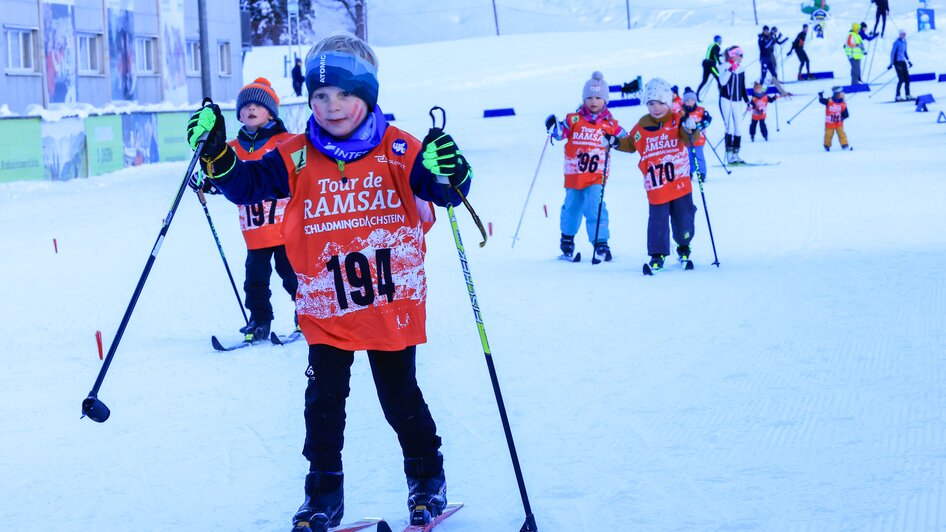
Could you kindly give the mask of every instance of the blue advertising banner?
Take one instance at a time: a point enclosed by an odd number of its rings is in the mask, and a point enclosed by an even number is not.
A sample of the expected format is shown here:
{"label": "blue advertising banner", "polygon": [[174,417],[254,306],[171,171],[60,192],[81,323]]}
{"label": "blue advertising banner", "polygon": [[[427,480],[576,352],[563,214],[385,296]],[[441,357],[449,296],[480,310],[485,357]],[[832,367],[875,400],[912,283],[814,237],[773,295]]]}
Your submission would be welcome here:
{"label": "blue advertising banner", "polygon": [[108,35],[109,57],[111,76],[111,100],[135,100],[136,78],[134,60],[134,15],[132,11],[134,4],[134,0],[108,0]]}
{"label": "blue advertising banner", "polygon": [[61,0],[57,2],[43,2],[43,21],[46,82],[46,90],[49,103],[74,103],[78,100],[76,90],[78,72],[77,68],[75,23],[74,6]]}

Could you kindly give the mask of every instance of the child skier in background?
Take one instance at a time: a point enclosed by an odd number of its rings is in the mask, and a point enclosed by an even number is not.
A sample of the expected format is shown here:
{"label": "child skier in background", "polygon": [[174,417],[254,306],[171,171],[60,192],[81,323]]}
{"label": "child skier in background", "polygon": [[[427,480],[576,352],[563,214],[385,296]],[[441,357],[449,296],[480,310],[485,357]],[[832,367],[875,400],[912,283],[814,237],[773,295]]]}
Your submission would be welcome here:
{"label": "child skier in background", "polygon": [[847,111],[847,104],[844,100],[844,87],[831,87],[831,98],[824,98],[824,91],[818,92],[818,101],[825,106],[824,117],[824,151],[831,151],[831,142],[834,138],[834,134],[838,133],[838,140],[841,144],[841,149],[846,150],[850,150],[854,149],[847,142],[847,135],[844,131],[844,121],[850,116]]}
{"label": "child skier in background", "polygon": [[[685,121],[689,118],[693,119],[696,125],[696,129],[701,132],[709,126],[712,120],[711,116],[705,108],[697,104],[697,94],[690,88],[686,86],[683,96],[683,113],[682,120]],[[706,142],[706,138],[703,134],[695,135],[692,139],[692,148],[689,152],[691,175],[695,177],[701,182],[705,180],[707,175],[707,167],[704,155],[704,146]]]}
{"label": "child skier in background", "polygon": [[829,99],[824,98],[823,91],[818,93],[820,103],[826,106],[824,144],[825,151],[830,151],[834,134],[837,133],[842,149],[846,150],[853,149],[849,144],[843,125],[843,121],[847,119],[849,115],[844,97],[843,87],[837,86],[832,88],[832,97]]}
{"label": "child skier in background", "polygon": [[677,85],[673,85],[671,88],[673,99],[672,97],[671,111],[675,113],[681,112],[683,105],[683,100],[679,94],[679,88]]}
{"label": "child skier in background", "polygon": [[694,117],[690,116],[683,120],[680,114],[671,112],[672,94],[670,85],[662,78],[654,78],[645,85],[644,96],[648,111],[631,130],[629,134],[621,137],[604,134],[601,145],[627,152],[637,152],[642,156],[638,166],[642,173],[649,204],[649,215],[647,235],[647,246],[650,259],[643,267],[644,275],[651,275],[664,267],[664,259],[669,254],[671,229],[679,260],[685,269],[693,269],[690,245],[694,232],[694,217],[697,208],[693,205],[689,148],[694,140],[701,135]]}
{"label": "child skier in background", "polygon": [[[240,223],[247,248],[244,289],[246,308],[250,310],[249,324],[240,329],[248,342],[269,339],[273,310],[271,303],[270,279],[272,271],[271,260],[275,261],[275,270],[282,280],[283,287],[294,301],[298,282],[286,253],[282,234],[284,213],[289,198],[278,199],[268,199],[249,205],[239,205]],[[278,117],[279,99],[266,78],[257,78],[254,82],[242,88],[237,97],[237,117],[243,125],[236,136],[229,144],[240,160],[257,160],[274,149],[275,145],[292,136]]]}
{"label": "child skier in background", "polygon": [[761,134],[764,140],[768,142],[767,127],[765,123],[767,105],[779,98],[775,95],[767,95],[764,87],[760,83],[755,83],[750,103],[748,104],[747,111],[751,110],[752,114],[752,121],[749,129],[751,142],[754,142],[757,127],[761,130]]}
{"label": "child skier in background", "polygon": [[557,140],[566,139],[564,168],[565,180],[565,197],[560,216],[560,247],[563,259],[574,260],[581,256],[574,254],[575,247],[574,238],[580,227],[581,219],[584,214],[589,242],[593,244],[597,258],[609,262],[612,258],[608,243],[609,235],[608,212],[603,197],[607,152],[600,143],[603,134],[622,137],[627,135],[606,107],[609,101],[609,87],[601,72],[595,71],[584,85],[582,93],[583,103],[576,112],[566,115],[564,122],[559,122],[554,114],[546,118],[546,127],[551,137]]}
{"label": "child skier in background", "polygon": [[458,205],[469,189],[472,171],[451,136],[432,128],[423,142],[387,122],[378,104],[377,56],[365,42],[350,34],[333,34],[316,44],[306,56],[306,87],[312,112],[305,133],[293,135],[257,161],[241,162],[226,142],[225,122],[217,106],[206,106],[193,114],[187,128],[187,138],[193,150],[202,134],[209,135],[200,152],[204,172],[230,201],[248,205],[265,199],[291,197],[285,211],[284,231],[286,251],[300,279],[297,301],[298,320],[309,345],[305,407],[306,438],[302,453],[310,463],[305,480],[305,501],[292,519],[296,532],[323,531],[340,524],[344,508],[342,456],[346,401],[355,351],[366,350],[381,406],[401,445],[409,491],[408,502],[412,524],[423,525],[442,513],[447,503],[441,440],[415,376],[416,345],[426,342],[425,234],[435,220],[432,203]]}

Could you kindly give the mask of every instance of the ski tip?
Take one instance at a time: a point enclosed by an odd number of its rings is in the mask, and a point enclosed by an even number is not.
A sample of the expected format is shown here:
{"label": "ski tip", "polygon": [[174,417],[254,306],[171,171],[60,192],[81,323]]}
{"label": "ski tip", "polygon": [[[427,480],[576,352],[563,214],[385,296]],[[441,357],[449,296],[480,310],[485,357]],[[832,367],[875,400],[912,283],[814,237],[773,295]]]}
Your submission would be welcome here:
{"label": "ski tip", "polygon": [[276,333],[271,331],[270,338],[271,343],[275,345],[282,345],[283,343],[280,339]]}
{"label": "ski tip", "polygon": [[580,262],[581,258],[581,254],[579,251],[578,254],[577,252],[572,260],[573,264],[574,263]]}
{"label": "ski tip", "polygon": [[643,273],[643,275],[647,276],[651,276],[653,275],[653,271],[652,270],[648,264],[644,264],[642,269]]}
{"label": "ski tip", "polygon": [[216,336],[212,336],[212,345],[215,350],[220,351],[226,351],[226,349],[217,338]]}
{"label": "ski tip", "polygon": [[380,520],[377,524],[376,528],[377,532],[392,532],[392,530],[390,526],[386,521],[382,520]]}

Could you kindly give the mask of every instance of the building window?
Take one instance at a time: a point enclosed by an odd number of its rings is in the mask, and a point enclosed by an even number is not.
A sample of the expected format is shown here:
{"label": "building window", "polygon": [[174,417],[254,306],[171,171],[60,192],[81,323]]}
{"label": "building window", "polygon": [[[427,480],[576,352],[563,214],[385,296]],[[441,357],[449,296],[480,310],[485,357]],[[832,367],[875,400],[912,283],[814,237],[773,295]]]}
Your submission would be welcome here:
{"label": "building window", "polygon": [[13,72],[19,72],[28,73],[38,72],[38,63],[36,53],[37,30],[33,29],[11,28],[6,28],[7,70]]}
{"label": "building window", "polygon": [[218,44],[219,60],[219,74],[222,76],[228,76],[232,75],[232,70],[230,50],[230,42],[221,42]]}
{"label": "building window", "polygon": [[157,73],[157,62],[156,57],[157,43],[157,39],[152,37],[139,37],[135,39],[135,57],[136,69],[138,74],[152,74]]}
{"label": "building window", "polygon": [[198,75],[201,73],[201,69],[200,46],[198,41],[187,41],[186,46],[186,68],[187,74]]}
{"label": "building window", "polygon": [[103,38],[101,34],[89,34],[77,33],[78,49],[78,66],[79,74],[92,75],[102,74],[102,46]]}

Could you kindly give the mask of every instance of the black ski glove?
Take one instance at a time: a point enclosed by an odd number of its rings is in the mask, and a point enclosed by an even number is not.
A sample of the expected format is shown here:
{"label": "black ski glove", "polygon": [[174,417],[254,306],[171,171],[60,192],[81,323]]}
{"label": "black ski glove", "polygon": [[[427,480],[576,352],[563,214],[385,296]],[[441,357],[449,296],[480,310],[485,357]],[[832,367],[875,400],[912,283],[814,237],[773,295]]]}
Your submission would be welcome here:
{"label": "black ski glove", "polygon": [[205,141],[199,153],[200,158],[206,161],[218,159],[227,148],[225,120],[219,108],[215,103],[203,107],[192,114],[186,128],[186,138],[192,150],[196,150],[198,141],[206,134]]}
{"label": "black ski glove", "polygon": [[431,128],[422,142],[422,163],[435,177],[438,183],[455,188],[457,188],[472,177],[472,170],[456,144],[453,138],[438,128]]}

